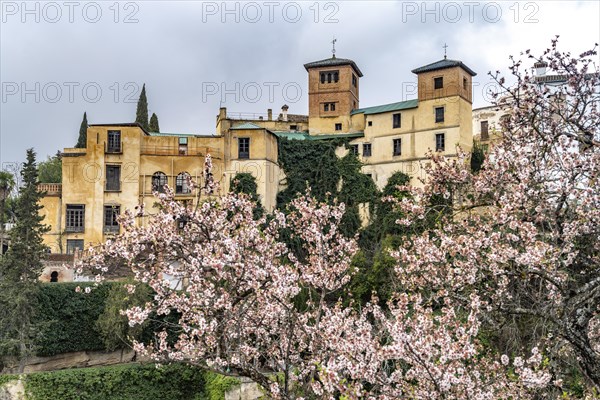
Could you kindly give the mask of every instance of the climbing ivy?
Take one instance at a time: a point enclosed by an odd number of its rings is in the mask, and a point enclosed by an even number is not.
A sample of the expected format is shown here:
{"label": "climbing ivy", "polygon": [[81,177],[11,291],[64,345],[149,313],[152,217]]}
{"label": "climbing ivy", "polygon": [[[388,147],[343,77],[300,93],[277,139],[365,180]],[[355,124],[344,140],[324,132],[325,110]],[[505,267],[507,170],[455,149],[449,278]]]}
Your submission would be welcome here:
{"label": "climbing ivy", "polygon": [[336,148],[348,145],[348,139],[308,140],[303,141],[283,139],[279,140],[279,157],[280,163],[286,175],[286,188],[277,195],[277,204],[280,209],[284,209],[289,202],[300,193],[305,193],[307,188],[311,188],[311,193],[318,201],[340,201],[346,205],[346,212],[343,218],[341,226],[342,232],[348,236],[353,236],[360,230],[361,222],[358,204],[365,203],[374,204],[379,197],[379,193],[373,180],[361,172],[362,164],[354,154],[350,153],[339,159],[335,152]]}

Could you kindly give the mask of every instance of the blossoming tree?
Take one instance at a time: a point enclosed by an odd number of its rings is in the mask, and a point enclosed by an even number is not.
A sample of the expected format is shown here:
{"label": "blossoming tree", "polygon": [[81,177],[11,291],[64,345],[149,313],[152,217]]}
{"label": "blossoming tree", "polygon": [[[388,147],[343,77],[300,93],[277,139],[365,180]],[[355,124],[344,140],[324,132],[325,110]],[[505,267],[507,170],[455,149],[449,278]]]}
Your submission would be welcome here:
{"label": "blossoming tree", "polygon": [[[170,190],[158,195],[159,212],[139,225],[136,218],[146,214],[144,208],[121,217],[122,235],[92,251],[87,261],[103,275],[116,265],[127,265],[137,281],[150,285],[155,292],[154,301],[125,311],[132,325],[163,315],[173,316],[151,343],[136,343],[136,349],[160,362],[185,362],[221,373],[248,377],[260,384],[271,398],[468,399],[529,398],[548,392],[547,385],[561,386],[560,375],[552,362],[566,350],[573,351],[591,386],[600,384],[598,342],[600,198],[598,180],[600,157],[597,76],[589,73],[591,51],[575,59],[552,48],[543,55],[553,69],[566,76],[566,85],[557,90],[565,95],[550,97],[547,88],[535,85],[527,74],[521,75],[519,61],[511,69],[518,79],[518,88],[506,87],[512,109],[503,124],[504,138],[491,150],[479,174],[468,171],[464,155],[453,161],[435,157],[424,189],[402,188],[413,193],[396,204],[403,217],[397,223],[414,228],[414,234],[394,251],[396,292],[384,306],[376,299],[363,306],[339,301],[350,278],[350,262],[357,249],[355,238],[346,238],[337,229],[344,211],[344,204],[319,204],[307,194],[297,197],[285,212],[276,211],[257,220],[253,216],[253,203],[248,197],[231,194],[206,198],[195,206],[179,204]],[[525,315],[541,321],[543,329],[532,336],[537,345],[499,353],[500,345],[487,343],[490,333]],[[291,239],[302,243],[294,253],[285,243]],[[206,193],[217,193],[211,180]],[[207,157],[206,174],[210,176],[211,164]]]}

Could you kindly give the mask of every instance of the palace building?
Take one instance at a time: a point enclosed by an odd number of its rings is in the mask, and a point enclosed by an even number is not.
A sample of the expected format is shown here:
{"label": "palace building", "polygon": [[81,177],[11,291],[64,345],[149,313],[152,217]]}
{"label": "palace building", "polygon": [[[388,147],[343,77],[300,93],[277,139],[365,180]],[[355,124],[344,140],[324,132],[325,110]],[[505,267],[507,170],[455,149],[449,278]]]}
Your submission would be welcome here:
{"label": "palace building", "polygon": [[178,201],[197,202],[199,194],[189,189],[188,176],[203,185],[205,154],[211,154],[214,166],[213,175],[223,191],[228,191],[231,178],[239,172],[249,172],[256,178],[260,199],[267,210],[274,209],[277,194],[285,177],[278,163],[278,139],[283,138],[302,140],[324,140],[336,137],[349,138],[350,148],[340,147],[337,152],[341,156],[350,151],[354,152],[364,165],[363,172],[370,175],[381,189],[394,172],[402,171],[411,176],[411,184],[418,185],[428,152],[438,152],[450,157],[456,156],[456,144],[469,151],[473,141],[472,112],[472,77],[477,74],[460,61],[445,59],[411,70],[418,76],[418,95],[416,99],[381,105],[360,107],[360,80],[364,75],[353,60],[338,58],[330,58],[305,64],[308,75],[309,115],[289,114],[285,105],[275,117],[270,109],[265,115],[228,113],[227,108],[221,108],[217,117],[215,132],[210,134],[148,132],[136,123],[93,124],[88,127],[86,148],[65,148],[63,154],[63,184],[41,184],[41,189],[46,191],[42,211],[51,230],[45,236],[45,241],[53,253],[67,254],[104,241],[120,231],[115,217],[125,209],[133,209],[143,202],[150,208],[154,202],[152,192],[162,190],[165,184],[173,188]]}

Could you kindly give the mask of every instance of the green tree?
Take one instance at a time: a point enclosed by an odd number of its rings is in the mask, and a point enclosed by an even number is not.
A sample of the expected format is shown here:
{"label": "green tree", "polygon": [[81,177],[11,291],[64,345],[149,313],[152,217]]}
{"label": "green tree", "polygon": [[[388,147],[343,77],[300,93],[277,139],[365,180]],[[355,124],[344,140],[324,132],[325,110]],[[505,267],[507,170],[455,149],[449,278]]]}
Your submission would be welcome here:
{"label": "green tree", "polygon": [[2,255],[4,246],[5,224],[7,220],[6,215],[6,201],[15,184],[14,178],[12,174],[8,172],[4,171],[0,171],[0,255]]}
{"label": "green tree", "polygon": [[141,125],[145,130],[149,130],[148,121],[148,104],[146,95],[145,84],[144,83],[137,105],[136,118],[135,122]]}
{"label": "green tree", "polygon": [[87,144],[87,132],[88,124],[86,112],[84,112],[83,118],[80,127],[79,136],[77,142],[75,146],[77,148],[86,148]]}
{"label": "green tree", "polygon": [[155,113],[152,113],[149,124],[149,131],[152,132],[160,132],[159,124],[157,116]]}
{"label": "green tree", "polygon": [[140,340],[139,339],[146,324],[130,327],[127,316],[121,314],[121,311],[136,306],[143,306],[146,302],[151,300],[152,294],[151,289],[146,285],[136,285],[136,289],[133,293],[129,293],[125,284],[134,284],[133,280],[121,284],[116,284],[111,287],[107,297],[104,310],[96,322],[96,326],[107,350],[113,350],[132,345],[132,339]]}
{"label": "green tree", "polygon": [[43,194],[37,190],[38,172],[33,149],[27,149],[27,160],[21,172],[23,184],[20,188],[16,208],[16,222],[10,233],[10,246],[7,252],[0,261],[0,309],[4,311],[0,315],[0,354],[10,354],[17,355],[20,360],[20,370],[23,371],[26,357],[34,351],[33,346],[34,329],[33,318],[36,308],[35,300],[39,285],[38,278],[43,269],[42,260],[47,249],[43,242],[42,235],[50,229],[42,223],[43,219],[39,212],[42,207],[39,202]]}
{"label": "green tree", "polygon": [[231,191],[237,194],[244,193],[250,196],[251,200],[255,202],[256,206],[254,212],[254,218],[259,218],[264,214],[264,209],[260,201],[259,195],[257,193],[257,184],[255,179],[253,175],[249,173],[238,173],[231,179],[230,188]]}
{"label": "green tree", "polygon": [[59,151],[55,156],[46,158],[47,160],[39,163],[38,168],[39,174],[38,179],[40,183],[62,183],[62,158]]}
{"label": "green tree", "polygon": [[471,154],[470,164],[472,172],[476,173],[480,171],[482,167],[483,163],[485,159],[485,153],[483,148],[478,142],[474,142]]}

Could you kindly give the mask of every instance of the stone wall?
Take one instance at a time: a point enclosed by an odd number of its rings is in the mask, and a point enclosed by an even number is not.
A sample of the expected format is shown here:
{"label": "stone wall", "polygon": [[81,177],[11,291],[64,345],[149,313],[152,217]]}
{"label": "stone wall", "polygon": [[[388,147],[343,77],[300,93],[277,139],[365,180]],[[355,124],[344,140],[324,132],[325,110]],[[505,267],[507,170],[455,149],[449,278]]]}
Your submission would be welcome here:
{"label": "stone wall", "polygon": [[[113,352],[91,351],[84,351],[80,352],[66,353],[49,357],[29,357],[26,361],[24,373],[58,370],[62,369],[104,366],[132,362],[136,357],[134,350],[118,350]],[[7,374],[18,373],[19,364],[17,359],[8,358],[3,360],[4,368],[1,372]],[[137,361],[143,361],[138,358]]]}

